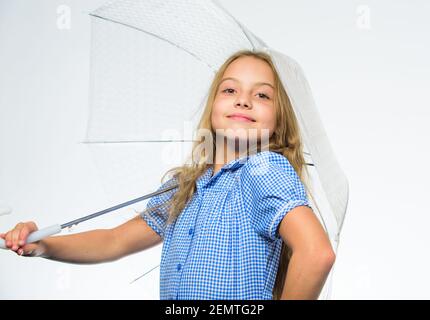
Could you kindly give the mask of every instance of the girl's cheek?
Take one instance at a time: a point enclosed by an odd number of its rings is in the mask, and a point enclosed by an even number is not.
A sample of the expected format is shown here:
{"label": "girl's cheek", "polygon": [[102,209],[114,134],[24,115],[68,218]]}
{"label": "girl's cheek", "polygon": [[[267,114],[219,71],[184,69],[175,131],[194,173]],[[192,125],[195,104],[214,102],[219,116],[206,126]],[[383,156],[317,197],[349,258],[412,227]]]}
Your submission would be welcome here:
{"label": "girl's cheek", "polygon": [[216,99],[216,100],[224,102],[227,101],[231,101],[235,99],[232,95],[221,95],[223,94],[219,95],[218,96]]}
{"label": "girl's cheek", "polygon": [[228,106],[229,105],[227,101],[223,99],[219,99],[214,102],[213,112],[216,113],[224,113],[229,109]]}
{"label": "girl's cheek", "polygon": [[215,117],[216,116],[222,111],[222,106],[219,102],[218,100],[215,104],[214,102],[212,113]]}
{"label": "girl's cheek", "polygon": [[212,111],[212,115],[211,119],[212,123],[217,123],[222,120],[223,112],[222,108],[221,108],[214,106],[213,110]]}

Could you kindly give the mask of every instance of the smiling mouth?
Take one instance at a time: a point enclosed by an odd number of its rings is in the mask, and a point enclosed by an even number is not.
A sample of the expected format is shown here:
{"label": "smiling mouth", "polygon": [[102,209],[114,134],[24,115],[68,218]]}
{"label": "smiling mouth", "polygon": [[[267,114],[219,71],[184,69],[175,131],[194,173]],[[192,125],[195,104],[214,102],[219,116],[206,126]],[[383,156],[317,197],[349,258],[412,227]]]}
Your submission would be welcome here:
{"label": "smiling mouth", "polygon": [[245,122],[255,122],[255,120],[252,120],[248,118],[240,116],[235,115],[233,116],[228,116],[228,118],[233,120]]}

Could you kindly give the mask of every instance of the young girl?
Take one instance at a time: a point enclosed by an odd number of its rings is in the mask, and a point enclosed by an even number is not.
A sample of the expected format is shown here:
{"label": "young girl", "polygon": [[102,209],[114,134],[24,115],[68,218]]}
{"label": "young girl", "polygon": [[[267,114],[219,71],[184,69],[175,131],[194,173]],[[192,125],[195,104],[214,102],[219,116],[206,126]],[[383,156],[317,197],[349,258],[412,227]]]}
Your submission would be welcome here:
{"label": "young girl", "polygon": [[[35,243],[25,244],[27,236],[38,228],[34,222],[18,223],[14,229],[0,236],[5,239],[7,247],[20,255],[44,258],[71,263],[98,263],[116,260],[151,247],[163,242],[160,270],[160,299],[317,299],[335,260],[335,255],[325,231],[309,205],[302,176],[305,164],[297,121],[288,97],[269,55],[263,52],[241,51],[231,56],[219,69],[210,88],[207,103],[198,127],[210,133],[210,148],[205,148],[199,157],[194,156],[204,141],[203,137],[194,144],[191,164],[171,169],[172,177],[160,186],[159,190],[174,185],[178,186],[151,198],[143,212],[133,219],[115,228],[47,238]],[[241,150],[244,142],[250,142],[249,133],[256,132],[257,153],[248,155]]]}

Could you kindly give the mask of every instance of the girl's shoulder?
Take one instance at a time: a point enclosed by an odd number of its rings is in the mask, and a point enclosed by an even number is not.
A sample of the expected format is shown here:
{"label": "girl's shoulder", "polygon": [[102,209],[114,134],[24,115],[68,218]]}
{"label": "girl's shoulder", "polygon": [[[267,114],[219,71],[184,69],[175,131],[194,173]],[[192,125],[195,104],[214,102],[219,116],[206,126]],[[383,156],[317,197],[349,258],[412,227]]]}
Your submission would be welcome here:
{"label": "girl's shoulder", "polygon": [[271,151],[263,151],[250,157],[243,167],[240,173],[240,180],[242,184],[248,185],[254,187],[265,187],[263,186],[274,188],[279,184],[300,184],[300,179],[290,161],[282,154]]}
{"label": "girl's shoulder", "polygon": [[176,176],[172,176],[172,177],[167,178],[167,181],[162,182],[160,186],[155,190],[155,192],[164,191],[164,192],[159,193],[156,195],[151,197],[150,203],[155,202],[163,202],[171,198],[175,193],[178,189],[178,181]]}
{"label": "girl's shoulder", "polygon": [[294,171],[293,167],[287,157],[282,154],[270,150],[266,151],[260,152],[249,157],[247,162],[244,166],[244,171],[247,173],[259,173],[261,174],[268,173],[268,170],[276,170],[274,171],[281,170]]}

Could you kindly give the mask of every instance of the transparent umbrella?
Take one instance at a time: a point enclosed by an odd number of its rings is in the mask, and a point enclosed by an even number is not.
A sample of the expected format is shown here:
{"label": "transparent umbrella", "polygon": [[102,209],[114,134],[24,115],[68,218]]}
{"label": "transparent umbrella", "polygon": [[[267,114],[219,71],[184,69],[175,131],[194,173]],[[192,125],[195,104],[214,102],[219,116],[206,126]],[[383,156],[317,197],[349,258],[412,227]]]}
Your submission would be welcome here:
{"label": "transparent umbrella", "polygon": [[[208,90],[214,74],[225,60],[234,52],[245,49],[266,52],[271,56],[296,114],[304,144],[305,158],[308,165],[306,180],[312,191],[311,206],[323,225],[336,253],[348,202],[348,182],[337,161],[319,116],[309,85],[299,64],[292,58],[271,48],[224,9],[216,0],[122,0],[110,2],[90,13],[92,26],[90,76],[89,116],[85,142],[94,152],[107,175],[112,173],[112,155],[107,157],[109,148],[114,145],[161,143],[177,144],[190,151],[195,129],[207,98]],[[147,195],[86,217],[90,218],[148,198]],[[326,300],[330,295],[331,275],[334,267],[320,297]],[[40,232],[39,237],[61,231],[61,226],[56,225],[46,232]],[[140,187],[128,180],[126,192],[135,193]],[[174,146],[170,150],[170,157],[175,157],[177,150]],[[126,166],[135,172],[136,166]],[[118,164],[123,164],[122,159],[117,159]],[[131,172],[122,176],[132,177]]]}

